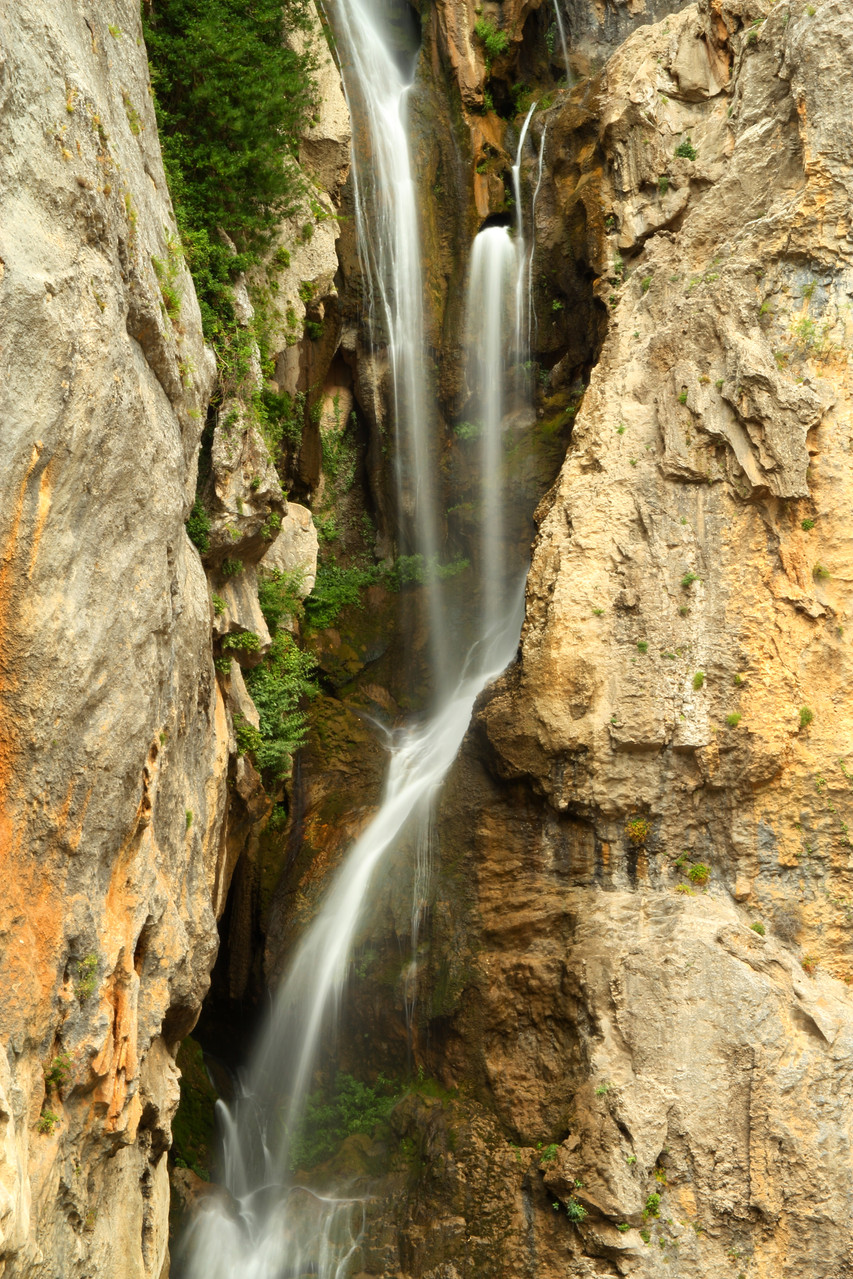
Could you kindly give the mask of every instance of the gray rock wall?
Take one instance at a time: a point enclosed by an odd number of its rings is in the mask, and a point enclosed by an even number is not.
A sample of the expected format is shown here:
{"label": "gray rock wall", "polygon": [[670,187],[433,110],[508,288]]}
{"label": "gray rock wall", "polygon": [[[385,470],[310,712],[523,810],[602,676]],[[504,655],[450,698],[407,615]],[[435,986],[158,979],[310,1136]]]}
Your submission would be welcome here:
{"label": "gray rock wall", "polygon": [[[0,438],[0,693],[4,731],[0,763],[0,989],[0,1272],[6,1276],[160,1276],[164,1261],[167,1184],[164,1153],[177,1094],[172,1049],[196,1018],[216,944],[214,906],[226,888],[218,873],[228,734],[210,657],[210,603],[204,571],[183,527],[195,489],[197,448],[214,371],[188,272],[181,262],[156,131],[137,3],[121,0],[107,8],[65,0],[20,5],[0,3],[0,343],[2,411]],[[181,297],[169,316],[157,272]]]}

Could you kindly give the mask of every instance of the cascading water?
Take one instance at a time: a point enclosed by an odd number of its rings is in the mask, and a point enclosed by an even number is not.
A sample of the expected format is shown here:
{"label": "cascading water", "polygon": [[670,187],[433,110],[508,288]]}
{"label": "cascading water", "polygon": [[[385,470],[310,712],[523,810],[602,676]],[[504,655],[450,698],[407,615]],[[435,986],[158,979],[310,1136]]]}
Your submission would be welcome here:
{"label": "cascading water", "polygon": [[508,360],[507,337],[514,329],[508,322],[508,302],[516,293],[515,342],[519,339],[518,284],[523,274],[523,242],[513,241],[506,227],[494,226],[482,230],[475,239],[471,257],[466,324],[466,336],[469,355],[468,372],[475,418],[480,427],[481,453],[481,544],[480,585],[483,602],[481,612],[483,630],[489,634],[498,624],[506,606],[507,568],[502,519],[504,501],[502,479],[503,449],[504,383]]}
{"label": "cascading water", "polygon": [[[237,1100],[229,1110],[220,1106],[224,1132],[224,1177],[230,1199],[212,1197],[197,1218],[185,1250],[188,1279],[275,1279],[312,1273],[322,1279],[344,1279],[358,1255],[365,1203],[341,1188],[324,1196],[295,1182],[292,1175],[306,1103],[324,1037],[334,1028],[371,885],[389,854],[404,839],[418,850],[412,923],[416,960],[417,932],[428,888],[430,821],[435,798],[466,733],[476,696],[507,666],[516,648],[522,614],[524,565],[508,566],[501,520],[505,373],[520,357],[517,301],[527,265],[521,236],[515,244],[507,229],[492,227],[477,235],[471,259],[467,332],[469,387],[481,429],[481,606],[474,644],[453,673],[449,661],[448,632],[437,575],[427,578],[436,673],[437,703],[426,723],[396,734],[378,813],[347,854],[318,913],[299,942]],[[411,540],[427,563],[437,563],[437,483],[432,473],[423,363],[423,294],[415,198],[405,130],[406,76],[392,52],[393,41],[375,0],[340,0],[334,15],[346,91],[365,132],[355,131],[354,166],[359,246],[367,276],[377,345],[385,339],[392,376],[402,515],[412,518]]]}

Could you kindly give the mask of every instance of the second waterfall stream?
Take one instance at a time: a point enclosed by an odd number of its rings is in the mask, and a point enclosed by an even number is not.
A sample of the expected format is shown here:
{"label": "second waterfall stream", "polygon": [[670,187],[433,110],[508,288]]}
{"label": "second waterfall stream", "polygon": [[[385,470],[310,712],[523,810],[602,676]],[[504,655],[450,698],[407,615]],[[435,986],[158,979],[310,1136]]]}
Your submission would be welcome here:
{"label": "second waterfall stream", "polygon": [[[473,642],[468,647],[455,635],[438,568],[440,514],[435,456],[439,415],[428,394],[417,190],[410,165],[406,105],[414,77],[416,51],[402,52],[399,34],[381,0],[338,0],[330,14],[353,121],[353,177],[359,251],[366,282],[367,325],[376,350],[387,352],[392,393],[389,415],[394,427],[400,540],[424,563],[434,703],[426,719],[394,737],[382,799],[376,815],[347,853],[319,911],[299,942],[232,1106],[220,1108],[224,1137],[223,1173],[228,1196],[210,1196],[186,1243],[185,1272],[192,1279],[281,1279],[310,1274],[325,1279],[344,1279],[358,1260],[365,1205],[341,1187],[329,1187],[324,1195],[300,1185],[291,1169],[323,1038],[333,1032],[370,889],[400,841],[420,851],[412,925],[415,952],[418,923],[428,887],[431,816],[439,790],[466,733],[476,697],[513,660],[522,617],[525,564],[508,562],[502,516],[505,506],[503,433],[510,397],[517,408],[524,358],[519,299],[529,274],[522,236],[503,226],[488,226],[474,239],[469,270],[465,336],[469,411],[479,435],[477,540],[469,555],[479,575]],[[406,1004],[411,1007],[418,963],[413,953]]]}

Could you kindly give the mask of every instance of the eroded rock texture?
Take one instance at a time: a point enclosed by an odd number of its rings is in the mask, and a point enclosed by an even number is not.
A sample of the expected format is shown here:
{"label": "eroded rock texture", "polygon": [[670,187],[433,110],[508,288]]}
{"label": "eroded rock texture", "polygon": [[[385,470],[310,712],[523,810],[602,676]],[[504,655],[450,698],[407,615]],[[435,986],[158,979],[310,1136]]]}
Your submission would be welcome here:
{"label": "eroded rock texture", "polygon": [[[211,661],[209,593],[201,563],[183,528],[195,490],[197,449],[213,374],[189,277],[180,258],[152,110],[138,5],[124,0],[105,8],[68,2],[0,6],[0,100],[5,138],[0,161],[0,308],[3,401],[0,602],[3,744],[0,767],[0,984],[0,1272],[9,1276],[160,1276],[166,1253],[167,1178],[165,1156],[177,1094],[173,1050],[197,1016],[216,946],[215,911],[227,888],[219,872],[228,731]],[[160,285],[165,278],[172,290],[171,318]]]}

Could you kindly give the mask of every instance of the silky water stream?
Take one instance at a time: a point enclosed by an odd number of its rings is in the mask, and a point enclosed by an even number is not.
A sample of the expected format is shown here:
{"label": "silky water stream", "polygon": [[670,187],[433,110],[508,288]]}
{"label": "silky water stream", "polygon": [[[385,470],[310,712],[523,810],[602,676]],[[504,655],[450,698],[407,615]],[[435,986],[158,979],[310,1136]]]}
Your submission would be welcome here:
{"label": "silky water stream", "polygon": [[[332,15],[345,88],[354,118],[353,175],[359,250],[367,284],[367,324],[378,350],[387,349],[393,392],[389,412],[395,431],[401,539],[424,560],[435,696],[431,712],[416,725],[397,732],[392,743],[382,799],[376,815],[346,855],[318,913],[298,943],[233,1104],[220,1106],[226,1195],[212,1195],[200,1211],[182,1250],[188,1279],[292,1279],[305,1275],[344,1279],[358,1256],[366,1203],[337,1186],[322,1194],[298,1183],[291,1170],[321,1045],[333,1034],[370,892],[394,848],[415,849],[412,959],[406,981],[406,1004],[412,1014],[417,977],[417,935],[429,888],[433,808],[438,793],[467,730],[476,696],[510,663],[517,645],[523,606],[524,563],[508,563],[503,527],[506,397],[512,394],[516,408],[528,307],[520,301],[529,276],[521,223],[515,236],[505,227],[487,227],[475,238],[470,261],[466,326],[468,410],[479,431],[479,545],[470,551],[478,575],[476,636],[467,651],[455,635],[438,573],[439,511],[434,435],[439,417],[429,399],[424,341],[423,284],[415,182],[410,169],[406,114],[416,57],[402,52],[398,33],[382,0],[338,0]],[[521,137],[515,180],[520,192]]]}

